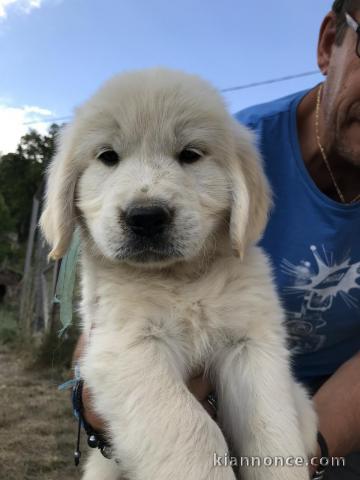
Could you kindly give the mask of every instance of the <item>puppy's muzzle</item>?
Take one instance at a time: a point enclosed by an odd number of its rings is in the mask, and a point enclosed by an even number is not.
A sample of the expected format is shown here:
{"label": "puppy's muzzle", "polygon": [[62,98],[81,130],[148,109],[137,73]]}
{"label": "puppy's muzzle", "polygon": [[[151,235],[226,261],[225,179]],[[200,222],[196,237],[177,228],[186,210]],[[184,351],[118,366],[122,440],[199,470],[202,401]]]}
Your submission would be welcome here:
{"label": "puppy's muzzle", "polygon": [[127,226],[136,236],[150,238],[163,233],[172,221],[172,214],[169,209],[164,206],[153,205],[151,206],[132,206],[125,212],[124,219]]}

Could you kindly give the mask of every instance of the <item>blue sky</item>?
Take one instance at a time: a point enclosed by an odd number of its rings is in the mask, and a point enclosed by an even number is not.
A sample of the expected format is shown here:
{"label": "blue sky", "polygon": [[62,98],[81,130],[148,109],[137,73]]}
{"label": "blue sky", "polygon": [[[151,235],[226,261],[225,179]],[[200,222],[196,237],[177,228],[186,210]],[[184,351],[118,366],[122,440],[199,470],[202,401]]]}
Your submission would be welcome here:
{"label": "blue sky", "polygon": [[[173,67],[201,75],[220,89],[309,71],[316,70],[316,45],[321,20],[332,5],[330,0],[215,0],[0,0],[0,151],[6,152],[14,148],[20,135],[26,131],[28,121],[40,121],[32,126],[44,132],[47,119],[70,116],[73,108],[87,98],[105,79],[121,71],[159,65]],[[224,94],[231,111],[236,111],[249,105],[269,100],[313,85],[322,79],[320,74],[310,77]]]}

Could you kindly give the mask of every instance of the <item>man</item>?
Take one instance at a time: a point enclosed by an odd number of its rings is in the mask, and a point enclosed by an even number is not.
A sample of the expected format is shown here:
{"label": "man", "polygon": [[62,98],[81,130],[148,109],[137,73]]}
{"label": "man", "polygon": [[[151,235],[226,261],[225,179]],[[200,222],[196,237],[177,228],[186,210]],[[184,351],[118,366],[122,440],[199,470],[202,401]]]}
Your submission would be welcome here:
{"label": "man", "polygon": [[[327,442],[330,455],[341,456],[360,450],[360,297],[360,25],[360,0],[336,0],[321,26],[318,48],[318,65],[326,79],[324,83],[307,92],[303,92],[240,112],[236,117],[256,131],[264,159],[266,172],[273,188],[275,205],[268,227],[261,243],[272,259],[278,289],[286,311],[296,376],[313,390],[320,421],[320,430]],[[357,469],[352,473],[341,473],[341,469],[328,470],[326,478],[360,478],[360,455],[348,459],[348,469]]]}
{"label": "man", "polygon": [[[326,441],[330,456],[348,456],[346,468],[328,468],[325,479],[352,480],[360,477],[360,447],[360,330],[360,55],[360,0],[336,0],[321,26],[318,49],[318,64],[326,79],[323,84],[310,90],[240,112],[235,116],[255,131],[264,160],[265,169],[273,189],[275,205],[268,226],[261,244],[273,260],[275,277],[287,315],[291,343],[294,353],[294,368],[296,376],[311,388],[319,416],[319,429]],[[210,387],[196,378],[189,387],[205,405]],[[87,420],[101,430],[101,421],[94,416],[85,394],[84,398]]]}

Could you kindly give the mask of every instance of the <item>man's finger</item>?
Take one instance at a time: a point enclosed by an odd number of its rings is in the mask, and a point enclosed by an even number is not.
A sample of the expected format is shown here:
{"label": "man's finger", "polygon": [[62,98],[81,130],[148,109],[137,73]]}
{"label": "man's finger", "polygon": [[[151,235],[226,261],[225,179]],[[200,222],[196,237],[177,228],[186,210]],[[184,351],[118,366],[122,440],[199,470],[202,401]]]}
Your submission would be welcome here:
{"label": "man's finger", "polygon": [[213,388],[209,381],[201,375],[201,376],[196,377],[191,379],[188,383],[188,387],[191,393],[201,402],[205,401],[208,395],[212,392]]}

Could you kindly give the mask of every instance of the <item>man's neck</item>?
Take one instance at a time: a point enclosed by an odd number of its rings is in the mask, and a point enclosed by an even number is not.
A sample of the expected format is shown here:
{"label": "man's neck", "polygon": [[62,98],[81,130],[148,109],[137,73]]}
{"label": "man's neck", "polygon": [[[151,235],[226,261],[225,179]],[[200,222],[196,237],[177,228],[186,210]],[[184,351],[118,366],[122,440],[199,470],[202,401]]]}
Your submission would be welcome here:
{"label": "man's neck", "polygon": [[[330,175],[320,151],[317,143],[315,126],[316,114],[316,105],[318,89],[314,88],[304,96],[297,109],[297,127],[300,147],[303,160],[308,172],[320,191],[334,200],[340,202],[339,196]],[[333,157],[328,159],[334,176],[346,201],[351,202],[360,192],[360,168],[341,158],[335,158]],[[326,145],[324,147],[326,151]]]}

